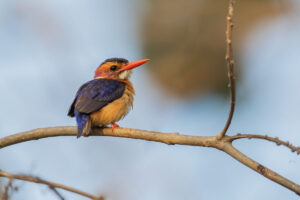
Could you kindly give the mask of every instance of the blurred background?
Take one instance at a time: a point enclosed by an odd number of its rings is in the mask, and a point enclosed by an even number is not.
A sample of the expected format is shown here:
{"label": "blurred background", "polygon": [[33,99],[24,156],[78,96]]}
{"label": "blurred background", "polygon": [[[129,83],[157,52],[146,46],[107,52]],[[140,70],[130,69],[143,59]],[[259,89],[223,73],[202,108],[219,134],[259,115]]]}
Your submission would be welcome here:
{"label": "blurred background", "polygon": [[[195,135],[215,135],[223,128],[229,112],[229,101],[225,56],[225,26],[228,1],[188,0],[159,1],[155,0],[113,0],[109,1],[53,0],[38,1],[30,0],[1,0],[0,5],[0,137],[37,128],[55,126],[75,125],[75,120],[67,117],[67,110],[78,88],[85,82],[91,79],[96,68],[105,59],[111,57],[124,57],[131,61],[146,58],[152,59],[148,64],[136,70],[132,78],[137,93],[133,109],[125,119],[120,122],[119,126],[166,132],[176,132]],[[60,137],[39,140],[11,146],[0,150],[0,168],[9,172],[30,174],[81,189],[94,194],[104,195],[108,200],[160,200],[229,199],[233,200],[268,199],[299,199],[295,194],[254,172],[223,153],[213,149],[184,146],[172,146],[151,142],[120,138],[100,137],[79,138]],[[235,23],[233,38],[237,85],[237,108],[228,134],[244,133],[267,134],[300,145],[300,82],[299,78],[300,70],[300,2],[295,0],[284,1],[276,0],[244,0],[236,2],[234,19]],[[300,161],[298,156],[287,149],[267,142],[254,140],[242,140],[234,143],[242,152],[295,182],[300,183]],[[14,185],[20,189],[11,195],[11,199],[49,200],[58,198],[47,187],[15,180]],[[67,199],[81,200],[86,198],[62,191],[63,196]],[[6,180],[2,178],[0,183],[5,184]]]}

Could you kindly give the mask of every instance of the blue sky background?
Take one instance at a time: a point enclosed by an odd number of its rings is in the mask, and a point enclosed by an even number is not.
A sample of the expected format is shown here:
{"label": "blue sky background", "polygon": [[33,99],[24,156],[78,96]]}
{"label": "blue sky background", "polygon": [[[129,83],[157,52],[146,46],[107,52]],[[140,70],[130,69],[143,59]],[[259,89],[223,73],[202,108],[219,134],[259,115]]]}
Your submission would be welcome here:
{"label": "blue sky background", "polygon": [[[98,64],[108,57],[124,57],[130,60],[146,58],[141,49],[138,23],[142,13],[147,6],[147,2],[134,0],[90,1],[71,0],[59,1],[8,0],[0,2],[0,89],[1,93],[0,108],[0,137],[35,128],[54,126],[75,125],[75,120],[67,117],[66,113],[75,93],[81,84],[91,79]],[[58,137],[23,143],[0,150],[0,167],[4,170],[15,173],[28,173],[81,189],[94,194],[102,194],[113,200],[141,200],[165,199],[182,200],[207,199],[211,200],[226,199],[236,200],[265,199],[299,199],[295,194],[257,174],[223,153],[213,149],[184,146],[170,146],[151,142],[117,138],[101,137],[82,138]],[[286,15],[262,22],[249,33],[244,42],[245,50],[240,53],[244,70],[243,79],[238,82],[236,113],[229,131],[230,134],[240,133],[266,134],[290,141],[296,145],[300,145],[300,78],[300,55],[300,3],[294,0],[292,10]],[[151,65],[146,65],[136,70],[132,78],[137,93],[134,108],[126,118],[120,122],[120,126],[167,132],[176,132],[195,135],[215,135],[223,126],[227,118],[230,103],[216,94],[192,100],[177,100],[165,95],[161,87],[148,76],[147,69]],[[283,147],[257,140],[243,140],[234,144],[247,155],[293,181],[300,183],[300,157]],[[13,194],[12,199],[57,199],[46,187],[24,182],[14,182],[20,187],[20,191]],[[67,192],[61,192],[68,199],[86,199]]]}

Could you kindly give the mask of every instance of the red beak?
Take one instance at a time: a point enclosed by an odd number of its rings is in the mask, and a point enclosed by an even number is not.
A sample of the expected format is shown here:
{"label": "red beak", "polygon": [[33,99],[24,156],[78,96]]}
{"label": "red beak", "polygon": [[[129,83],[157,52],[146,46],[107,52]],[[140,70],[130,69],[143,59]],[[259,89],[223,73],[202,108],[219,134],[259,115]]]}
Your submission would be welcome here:
{"label": "red beak", "polygon": [[145,59],[141,60],[130,62],[122,68],[117,71],[118,72],[120,72],[126,70],[130,70],[135,68],[149,61],[149,59]]}

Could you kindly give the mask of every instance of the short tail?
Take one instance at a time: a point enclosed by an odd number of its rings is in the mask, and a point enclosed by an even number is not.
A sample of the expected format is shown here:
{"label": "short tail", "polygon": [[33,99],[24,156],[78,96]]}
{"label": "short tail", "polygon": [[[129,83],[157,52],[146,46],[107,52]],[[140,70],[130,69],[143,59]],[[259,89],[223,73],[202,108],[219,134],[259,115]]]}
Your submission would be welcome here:
{"label": "short tail", "polygon": [[75,112],[74,113],[76,118],[78,129],[77,138],[79,138],[81,136],[88,136],[90,133],[92,128],[91,121],[91,120],[89,116],[90,115],[78,113],[76,109],[75,108]]}

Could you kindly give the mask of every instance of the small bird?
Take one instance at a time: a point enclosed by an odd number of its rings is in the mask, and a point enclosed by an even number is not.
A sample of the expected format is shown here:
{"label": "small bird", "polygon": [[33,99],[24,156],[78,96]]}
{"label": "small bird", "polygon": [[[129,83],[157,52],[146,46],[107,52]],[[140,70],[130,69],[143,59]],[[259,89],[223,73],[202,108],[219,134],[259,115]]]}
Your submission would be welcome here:
{"label": "small bird", "polygon": [[109,124],[112,124],[112,130],[119,126],[115,123],[124,117],[129,111],[132,108],[135,92],[131,82],[129,80],[133,69],[149,61],[149,59],[145,59],[131,62],[123,58],[111,58],[105,60],[95,71],[94,79],[87,82],[80,87],[68,111],[68,116],[73,117],[75,116],[78,128],[77,139],[82,135],[87,136],[89,135],[93,127],[104,127]]}

